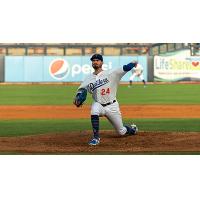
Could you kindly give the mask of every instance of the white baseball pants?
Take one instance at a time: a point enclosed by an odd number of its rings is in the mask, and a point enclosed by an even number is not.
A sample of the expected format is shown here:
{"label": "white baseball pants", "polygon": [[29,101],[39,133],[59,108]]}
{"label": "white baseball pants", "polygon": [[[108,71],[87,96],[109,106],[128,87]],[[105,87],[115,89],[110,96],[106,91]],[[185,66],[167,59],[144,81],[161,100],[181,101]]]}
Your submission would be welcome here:
{"label": "white baseball pants", "polygon": [[118,102],[116,100],[116,102],[110,105],[108,105],[104,107],[99,103],[94,101],[91,107],[91,115],[97,115],[101,117],[101,116],[105,116],[110,122],[118,133],[121,135],[125,135],[127,131],[127,128],[123,126],[122,118],[121,113],[120,111]]}
{"label": "white baseball pants", "polygon": [[130,81],[134,81],[133,80],[136,76],[140,78],[140,80],[144,80],[144,78],[143,74],[139,75],[139,76],[135,73],[134,72],[130,78]]}

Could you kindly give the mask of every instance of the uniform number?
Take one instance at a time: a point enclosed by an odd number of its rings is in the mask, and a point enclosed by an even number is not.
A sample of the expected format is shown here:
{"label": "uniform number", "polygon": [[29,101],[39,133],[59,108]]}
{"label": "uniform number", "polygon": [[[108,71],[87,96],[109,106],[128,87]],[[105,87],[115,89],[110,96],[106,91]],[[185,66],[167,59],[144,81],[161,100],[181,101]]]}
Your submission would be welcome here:
{"label": "uniform number", "polygon": [[101,89],[101,95],[111,94],[110,93],[110,88],[106,88],[108,89]]}

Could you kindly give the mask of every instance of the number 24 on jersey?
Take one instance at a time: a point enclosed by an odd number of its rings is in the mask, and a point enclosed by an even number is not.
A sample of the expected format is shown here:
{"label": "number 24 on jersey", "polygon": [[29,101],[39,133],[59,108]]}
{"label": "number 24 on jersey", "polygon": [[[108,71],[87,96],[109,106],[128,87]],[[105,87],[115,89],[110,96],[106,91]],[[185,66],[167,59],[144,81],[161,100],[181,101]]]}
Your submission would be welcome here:
{"label": "number 24 on jersey", "polygon": [[110,88],[104,89],[105,88],[101,89],[101,95],[111,94],[110,93]]}

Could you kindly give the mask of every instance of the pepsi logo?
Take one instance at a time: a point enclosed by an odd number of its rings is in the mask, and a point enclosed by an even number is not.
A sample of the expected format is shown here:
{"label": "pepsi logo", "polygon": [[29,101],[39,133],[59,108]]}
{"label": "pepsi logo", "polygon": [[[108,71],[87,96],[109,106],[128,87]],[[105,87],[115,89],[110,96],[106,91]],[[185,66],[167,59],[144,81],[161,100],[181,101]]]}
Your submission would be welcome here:
{"label": "pepsi logo", "polygon": [[69,66],[68,62],[63,59],[55,59],[50,63],[49,68],[49,72],[52,78],[59,80],[61,80],[67,77],[69,73],[70,69],[69,71]]}

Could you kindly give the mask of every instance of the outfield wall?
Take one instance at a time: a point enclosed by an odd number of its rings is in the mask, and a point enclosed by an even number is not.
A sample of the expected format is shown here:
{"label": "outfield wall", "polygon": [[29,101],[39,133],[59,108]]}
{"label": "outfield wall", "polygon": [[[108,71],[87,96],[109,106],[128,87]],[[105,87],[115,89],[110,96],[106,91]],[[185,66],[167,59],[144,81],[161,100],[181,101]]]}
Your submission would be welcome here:
{"label": "outfield wall", "polygon": [[0,82],[4,82],[4,58],[2,55],[0,58]]}
{"label": "outfield wall", "polygon": [[147,61],[148,71],[147,78],[148,82],[153,82],[154,80],[154,56],[147,56]]}
{"label": "outfield wall", "polygon": [[[91,65],[90,56],[5,56],[5,82],[76,82],[83,81],[85,77],[89,74],[93,72]],[[144,77],[146,81],[148,72],[147,69],[147,56],[104,56],[104,63],[103,67],[105,70],[110,69],[114,69],[121,66],[127,64],[133,60],[137,60],[144,68]],[[128,72],[122,79],[122,81],[129,81],[129,77],[131,76],[131,72]],[[139,81],[137,78],[135,81]]]}

